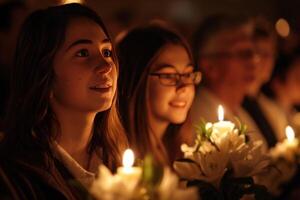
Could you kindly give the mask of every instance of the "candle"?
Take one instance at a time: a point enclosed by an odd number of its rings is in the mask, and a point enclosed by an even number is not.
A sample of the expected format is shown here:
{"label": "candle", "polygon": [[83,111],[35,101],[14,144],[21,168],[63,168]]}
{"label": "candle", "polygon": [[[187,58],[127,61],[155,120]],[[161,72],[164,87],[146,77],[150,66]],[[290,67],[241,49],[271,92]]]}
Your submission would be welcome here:
{"label": "candle", "polygon": [[290,127],[292,126],[287,126],[285,130],[287,139],[286,138],[284,142],[286,146],[286,148],[288,148],[296,150],[298,146],[298,139],[295,138],[295,134],[292,128]]}
{"label": "candle", "polygon": [[295,157],[297,153],[299,142],[297,138],[295,138],[295,134],[293,130],[290,126],[287,126],[285,130],[285,133],[287,138],[282,142],[277,144],[270,152],[272,156],[276,158],[279,157],[285,157],[285,159],[290,161],[294,162],[295,158]]}
{"label": "candle", "polygon": [[219,122],[217,122],[213,124],[213,127],[218,130],[218,132],[225,134],[226,134],[231,131],[233,130],[235,125],[230,121],[223,121],[224,119],[224,110],[222,106],[220,104],[218,107],[218,116]]}
{"label": "candle", "polygon": [[134,161],[134,154],[132,150],[130,149],[128,149],[124,151],[122,163],[123,163],[123,167],[119,167],[117,170],[117,175],[118,175],[122,178],[124,178],[127,182],[127,180],[131,182],[138,182],[141,176],[142,172],[141,168],[139,167],[133,167]]}

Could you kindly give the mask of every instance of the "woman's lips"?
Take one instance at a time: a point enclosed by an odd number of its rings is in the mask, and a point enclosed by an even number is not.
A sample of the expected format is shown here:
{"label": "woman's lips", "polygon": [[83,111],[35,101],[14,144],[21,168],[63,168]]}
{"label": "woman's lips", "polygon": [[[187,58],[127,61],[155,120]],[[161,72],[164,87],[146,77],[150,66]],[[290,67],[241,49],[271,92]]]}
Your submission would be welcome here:
{"label": "woman's lips", "polygon": [[103,92],[108,91],[112,88],[113,85],[112,82],[107,82],[107,83],[95,85],[95,86],[90,87],[91,90]]}
{"label": "woman's lips", "polygon": [[186,101],[176,100],[177,101],[172,101],[169,103],[171,106],[181,108],[186,106],[187,104],[187,102]]}

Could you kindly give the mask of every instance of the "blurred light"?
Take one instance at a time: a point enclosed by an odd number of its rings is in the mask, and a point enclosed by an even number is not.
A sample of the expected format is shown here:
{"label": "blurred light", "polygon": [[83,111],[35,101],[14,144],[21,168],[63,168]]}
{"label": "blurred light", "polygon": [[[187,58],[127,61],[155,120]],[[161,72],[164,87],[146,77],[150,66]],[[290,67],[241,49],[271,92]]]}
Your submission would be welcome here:
{"label": "blurred light", "polygon": [[290,31],[290,26],[288,22],[286,22],[288,21],[282,18],[280,18],[276,23],[275,27],[278,34],[282,37],[287,37],[289,35]]}
{"label": "blurred light", "polygon": [[63,0],[62,3],[63,4],[77,3],[81,4],[85,1],[83,0]]}

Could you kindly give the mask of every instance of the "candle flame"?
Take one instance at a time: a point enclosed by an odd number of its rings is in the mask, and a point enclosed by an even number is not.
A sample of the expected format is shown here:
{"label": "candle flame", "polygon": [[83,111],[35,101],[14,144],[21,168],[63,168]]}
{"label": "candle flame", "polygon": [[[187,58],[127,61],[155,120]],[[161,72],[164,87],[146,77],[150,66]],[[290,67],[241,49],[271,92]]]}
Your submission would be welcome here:
{"label": "candle flame", "polygon": [[295,135],[294,131],[291,126],[287,126],[285,130],[287,139],[289,141],[293,141],[295,139]]}
{"label": "candle flame", "polygon": [[224,119],[224,110],[222,106],[220,104],[218,107],[218,119],[219,121],[223,121]]}
{"label": "candle flame", "polygon": [[83,2],[83,0],[63,0],[62,3],[63,4],[77,3],[82,4]]}
{"label": "candle flame", "polygon": [[130,149],[126,149],[123,155],[123,163],[122,161],[124,168],[129,168],[133,166],[134,160],[134,154],[132,150]]}

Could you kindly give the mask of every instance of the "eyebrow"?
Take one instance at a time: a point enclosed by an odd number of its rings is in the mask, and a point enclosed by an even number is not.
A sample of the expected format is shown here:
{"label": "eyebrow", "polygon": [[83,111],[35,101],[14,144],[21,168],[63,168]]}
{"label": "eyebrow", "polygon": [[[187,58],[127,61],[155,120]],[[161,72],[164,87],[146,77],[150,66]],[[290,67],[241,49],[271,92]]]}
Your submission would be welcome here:
{"label": "eyebrow", "polygon": [[[157,71],[164,68],[174,68],[176,71],[176,68],[172,65],[166,63],[162,63],[155,66],[155,71]],[[193,67],[195,66],[191,63],[189,63],[185,66],[188,67]]]}
{"label": "eyebrow", "polygon": [[[75,41],[72,43],[72,44],[67,47],[66,51],[67,51],[71,48],[77,45],[84,44],[92,44],[93,42],[92,40],[86,39],[80,39]],[[101,41],[103,42],[100,43],[111,43],[111,40],[107,38]]]}

